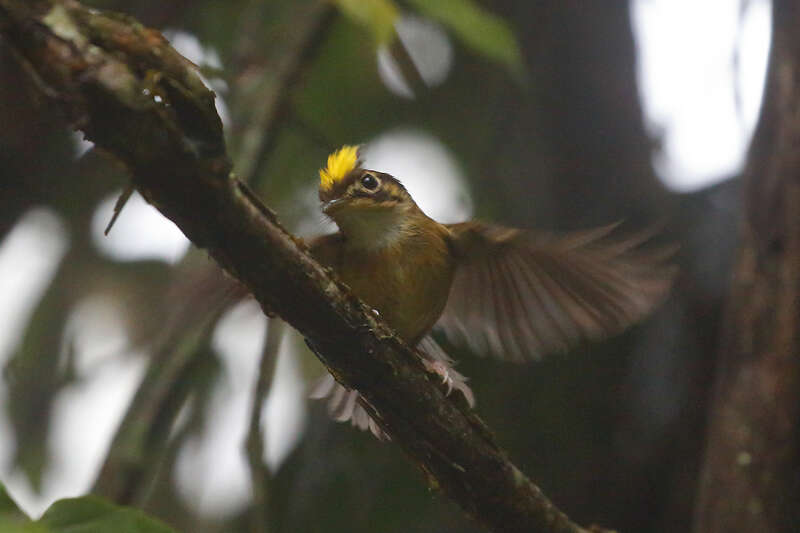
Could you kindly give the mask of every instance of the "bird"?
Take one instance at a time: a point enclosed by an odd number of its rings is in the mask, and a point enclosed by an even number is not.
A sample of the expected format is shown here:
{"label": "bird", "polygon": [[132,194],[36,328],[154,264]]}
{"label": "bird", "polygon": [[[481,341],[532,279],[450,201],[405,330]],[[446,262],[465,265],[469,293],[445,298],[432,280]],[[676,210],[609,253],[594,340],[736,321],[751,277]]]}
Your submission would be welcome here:
{"label": "bird", "polygon": [[[418,350],[428,371],[441,377],[448,394],[457,389],[472,408],[475,402],[466,377],[454,369],[454,362],[430,333],[439,329],[450,344],[466,346],[470,351],[518,362],[537,360],[550,353],[567,351],[579,343],[598,340],[616,334],[644,317],[667,296],[676,270],[668,261],[672,252],[666,248],[647,249],[653,232],[645,232],[622,239],[612,236],[618,224],[557,236],[542,232],[506,227],[476,220],[452,224],[438,223],[423,212],[399,180],[388,173],[363,168],[360,146],[347,144],[329,155],[326,166],[319,171],[319,198],[323,213],[337,225],[338,231],[308,241],[310,254],[380,316],[406,344]],[[391,438],[364,409],[356,390],[350,390],[327,374],[313,388],[311,398],[328,398],[328,411],[336,421],[349,421],[359,429],[368,429],[381,440]]]}

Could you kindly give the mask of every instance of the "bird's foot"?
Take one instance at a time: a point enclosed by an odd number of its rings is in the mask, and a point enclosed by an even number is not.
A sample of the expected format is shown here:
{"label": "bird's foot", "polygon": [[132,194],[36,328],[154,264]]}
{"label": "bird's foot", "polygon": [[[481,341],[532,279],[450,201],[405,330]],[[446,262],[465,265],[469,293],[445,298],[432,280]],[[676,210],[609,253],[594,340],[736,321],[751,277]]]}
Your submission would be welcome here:
{"label": "bird's foot", "polygon": [[447,386],[447,391],[446,395],[449,395],[452,391],[454,387],[454,381],[451,375],[451,368],[445,363],[441,361],[433,361],[426,359],[422,359],[423,363],[427,371],[440,377],[443,384]]}

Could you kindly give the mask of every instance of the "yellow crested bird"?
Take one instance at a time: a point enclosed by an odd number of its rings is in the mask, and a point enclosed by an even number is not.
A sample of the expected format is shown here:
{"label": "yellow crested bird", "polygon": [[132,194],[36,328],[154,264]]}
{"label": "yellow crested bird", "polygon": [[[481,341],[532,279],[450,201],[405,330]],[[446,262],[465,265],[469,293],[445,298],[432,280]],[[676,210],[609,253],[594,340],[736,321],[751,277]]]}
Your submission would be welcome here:
{"label": "yellow crested bird", "polygon": [[[608,237],[615,225],[558,237],[474,221],[444,225],[426,216],[395,176],[362,168],[357,146],[345,146],[328,157],[326,168],[320,170],[319,196],[323,212],[335,222],[340,231],[311,240],[309,249],[319,262],[328,267],[365,303],[376,310],[405,342],[420,351],[429,371],[439,374],[449,390],[458,389],[472,406],[475,401],[464,377],[452,368],[453,362],[428,334],[437,326],[451,342],[466,344],[472,351],[517,361],[538,359],[549,352],[564,351],[584,340],[595,340],[615,334],[646,315],[668,292],[675,269],[664,262],[669,254],[662,250],[642,251],[646,235],[617,241]],[[380,438],[387,437],[359,403],[357,391],[348,391],[327,374],[316,386],[311,397],[329,397],[329,411],[334,418],[371,431]]]}

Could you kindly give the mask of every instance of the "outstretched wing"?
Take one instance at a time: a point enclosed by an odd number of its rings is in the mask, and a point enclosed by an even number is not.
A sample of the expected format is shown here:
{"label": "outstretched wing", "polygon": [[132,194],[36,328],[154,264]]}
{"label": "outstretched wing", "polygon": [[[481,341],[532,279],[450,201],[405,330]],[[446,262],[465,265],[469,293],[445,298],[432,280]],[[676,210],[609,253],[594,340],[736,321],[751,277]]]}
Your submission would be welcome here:
{"label": "outstretched wing", "polygon": [[459,263],[446,308],[437,324],[452,341],[465,343],[475,352],[520,361],[540,358],[548,352],[563,351],[584,340],[596,340],[619,332],[644,316],[666,296],[676,269],[666,263],[674,249],[643,249],[650,236],[645,234],[618,241],[608,236],[617,225],[556,237],[475,222],[448,225],[453,235],[453,244]]}

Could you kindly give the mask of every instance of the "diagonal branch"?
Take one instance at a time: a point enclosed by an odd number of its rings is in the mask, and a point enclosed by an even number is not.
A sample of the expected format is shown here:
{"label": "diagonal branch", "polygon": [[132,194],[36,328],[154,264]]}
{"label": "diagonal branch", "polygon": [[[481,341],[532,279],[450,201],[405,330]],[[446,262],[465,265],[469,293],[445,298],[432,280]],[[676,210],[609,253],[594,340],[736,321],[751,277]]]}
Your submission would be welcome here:
{"label": "diagonal branch", "polygon": [[496,531],[580,532],[585,530],[567,519],[509,459],[483,423],[457,398],[448,398],[426,373],[416,353],[401,343],[389,329],[310,257],[302,243],[282,228],[273,214],[232,174],[224,143],[221,123],[214,109],[212,93],[204,87],[191,64],[171,49],[161,35],[129,18],[88,10],[75,0],[0,0],[0,35],[14,48],[74,124],[85,132],[88,138],[126,163],[131,170],[133,183],[145,198],[179,226],[187,236],[250,289],[265,311],[276,313],[303,334],[332,373],[345,384],[358,390],[394,439],[427,475],[430,484],[441,489],[470,515]]}

